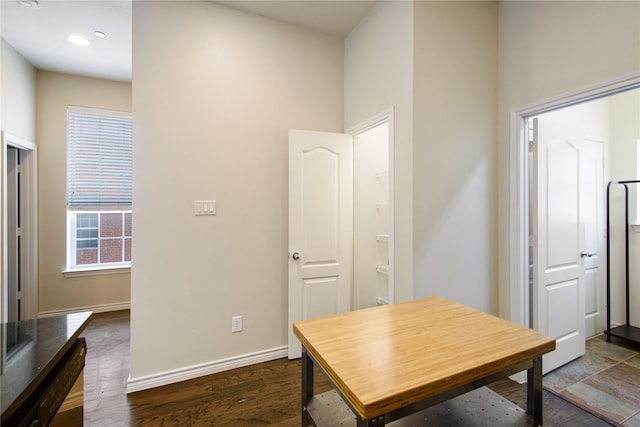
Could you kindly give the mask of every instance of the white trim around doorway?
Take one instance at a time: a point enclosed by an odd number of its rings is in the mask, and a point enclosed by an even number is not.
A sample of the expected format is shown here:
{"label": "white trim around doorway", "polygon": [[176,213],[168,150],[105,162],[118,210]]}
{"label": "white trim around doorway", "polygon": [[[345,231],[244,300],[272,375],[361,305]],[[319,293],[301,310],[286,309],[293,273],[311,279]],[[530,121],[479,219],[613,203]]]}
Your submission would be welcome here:
{"label": "white trim around doorway", "polygon": [[504,286],[509,288],[509,297],[510,321],[528,327],[532,326],[529,285],[530,281],[529,272],[529,222],[528,213],[529,207],[528,170],[528,146],[526,142],[526,121],[530,117],[554,110],[578,104],[640,87],[640,72],[618,79],[552,98],[515,109],[510,112],[509,148],[510,152],[509,165],[510,186],[509,191],[509,251],[511,255],[509,263],[509,279]]}

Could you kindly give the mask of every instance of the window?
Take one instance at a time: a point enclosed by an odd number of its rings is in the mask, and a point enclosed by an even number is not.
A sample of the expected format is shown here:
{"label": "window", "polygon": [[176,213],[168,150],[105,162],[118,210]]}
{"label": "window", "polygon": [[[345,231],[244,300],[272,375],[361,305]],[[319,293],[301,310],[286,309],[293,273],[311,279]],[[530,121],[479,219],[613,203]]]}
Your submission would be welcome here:
{"label": "window", "polygon": [[130,266],[132,237],[132,183],[133,161],[132,120],[130,113],[126,113],[69,106],[67,118],[68,123],[67,144],[67,271],[100,269]]}

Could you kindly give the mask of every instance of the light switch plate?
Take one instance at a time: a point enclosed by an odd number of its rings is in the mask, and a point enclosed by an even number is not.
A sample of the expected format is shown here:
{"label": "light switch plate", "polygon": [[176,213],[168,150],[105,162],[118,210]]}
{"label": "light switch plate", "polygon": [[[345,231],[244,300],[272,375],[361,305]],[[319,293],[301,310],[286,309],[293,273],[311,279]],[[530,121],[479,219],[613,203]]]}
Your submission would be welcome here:
{"label": "light switch plate", "polygon": [[199,216],[216,215],[216,200],[195,200],[194,203],[194,215]]}
{"label": "light switch plate", "polygon": [[232,324],[231,331],[232,333],[241,332],[243,328],[242,325],[242,316],[233,316],[232,319]]}

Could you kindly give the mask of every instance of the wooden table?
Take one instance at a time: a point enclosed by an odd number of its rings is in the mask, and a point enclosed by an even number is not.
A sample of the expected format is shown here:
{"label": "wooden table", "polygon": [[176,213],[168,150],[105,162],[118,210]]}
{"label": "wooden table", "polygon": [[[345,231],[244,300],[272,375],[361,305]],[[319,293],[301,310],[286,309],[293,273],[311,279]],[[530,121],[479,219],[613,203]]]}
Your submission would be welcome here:
{"label": "wooden table", "polygon": [[527,370],[528,386],[528,411],[532,413],[535,426],[542,425],[542,355],[555,349],[555,340],[496,317],[439,297],[433,297],[408,302],[383,306],[297,322],[293,324],[294,332],[303,345],[302,376],[302,411],[303,425],[316,424],[308,410],[308,405],[313,396],[313,364],[323,372],[356,416],[358,426],[379,426],[423,409],[517,372]]}

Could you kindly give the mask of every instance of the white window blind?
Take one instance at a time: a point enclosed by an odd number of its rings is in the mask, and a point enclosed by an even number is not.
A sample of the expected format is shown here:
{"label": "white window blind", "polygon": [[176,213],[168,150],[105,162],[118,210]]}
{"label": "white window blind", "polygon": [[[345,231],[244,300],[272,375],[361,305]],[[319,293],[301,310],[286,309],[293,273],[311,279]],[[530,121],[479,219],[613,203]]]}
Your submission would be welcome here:
{"label": "white window blind", "polygon": [[133,154],[132,119],[129,113],[116,112],[76,107],[68,107],[68,153],[67,157],[68,189],[68,209],[87,207],[121,207],[132,206]]}

